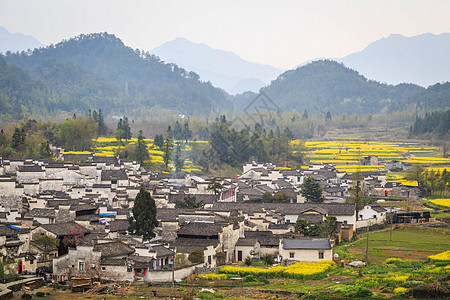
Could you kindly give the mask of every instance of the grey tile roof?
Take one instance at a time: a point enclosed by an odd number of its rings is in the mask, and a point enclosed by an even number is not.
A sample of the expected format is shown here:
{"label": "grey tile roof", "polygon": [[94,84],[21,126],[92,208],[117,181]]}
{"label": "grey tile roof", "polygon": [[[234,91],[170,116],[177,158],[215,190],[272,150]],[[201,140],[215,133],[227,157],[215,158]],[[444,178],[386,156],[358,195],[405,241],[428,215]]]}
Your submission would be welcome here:
{"label": "grey tile roof", "polygon": [[119,170],[103,170],[101,173],[101,181],[121,180],[127,180],[128,178],[127,174],[126,174],[125,170],[121,169]]}
{"label": "grey tile roof", "polygon": [[295,249],[306,249],[317,250],[315,249],[322,250],[328,250],[332,248],[331,245],[330,241],[328,238],[306,239],[302,239],[283,239],[283,248],[287,250],[290,249],[294,250]]}
{"label": "grey tile roof", "polygon": [[198,248],[199,249],[205,250],[208,246],[213,246],[215,249],[219,243],[220,242],[216,239],[203,239],[187,238],[183,238],[177,237],[179,238],[176,238],[172,245],[176,250],[177,253],[189,253],[193,250]]}
{"label": "grey tile roof", "polygon": [[36,217],[47,218],[55,218],[55,209],[51,208],[50,209],[44,208],[35,208],[29,212],[25,215],[25,217],[30,218]]}
{"label": "grey tile roof", "polygon": [[182,225],[178,232],[177,231],[178,236],[210,236],[208,237],[214,236],[218,236],[219,232],[221,232],[222,228],[219,224],[206,222],[190,222]]}
{"label": "grey tile roof", "polygon": [[124,255],[128,255],[134,253],[134,249],[133,249],[124,243],[120,241],[113,241],[115,242],[111,242],[96,244],[94,247],[93,251],[100,251],[102,257],[112,257]]}
{"label": "grey tile roof", "polygon": [[156,252],[156,256],[157,258],[161,257],[170,256],[174,256],[175,254],[175,252],[161,245],[156,245],[151,247],[154,252]]}
{"label": "grey tile roof", "polygon": [[126,264],[126,260],[122,259],[103,259],[100,261],[100,265],[107,266],[125,266]]}
{"label": "grey tile roof", "polygon": [[70,234],[70,233],[73,229],[74,228],[78,229],[85,234],[89,232],[85,228],[78,224],[72,221],[69,222],[63,223],[50,224],[46,224],[40,225],[42,228],[58,236],[64,236]]}
{"label": "grey tile roof", "polygon": [[348,204],[332,203],[334,204],[324,203],[319,204],[313,203],[301,203],[291,204],[269,203],[253,203],[237,202],[233,203],[229,202],[218,202],[213,205],[213,209],[224,210],[238,210],[242,211],[247,214],[252,214],[256,212],[260,212],[264,209],[269,210],[273,210],[283,215],[290,214],[299,214],[305,210],[309,208],[316,207],[321,208],[327,211],[329,215],[338,216],[350,216],[355,214],[355,204]]}
{"label": "grey tile roof", "polygon": [[18,169],[19,172],[44,172],[44,171],[41,166],[31,165],[22,165],[24,166],[19,166]]}

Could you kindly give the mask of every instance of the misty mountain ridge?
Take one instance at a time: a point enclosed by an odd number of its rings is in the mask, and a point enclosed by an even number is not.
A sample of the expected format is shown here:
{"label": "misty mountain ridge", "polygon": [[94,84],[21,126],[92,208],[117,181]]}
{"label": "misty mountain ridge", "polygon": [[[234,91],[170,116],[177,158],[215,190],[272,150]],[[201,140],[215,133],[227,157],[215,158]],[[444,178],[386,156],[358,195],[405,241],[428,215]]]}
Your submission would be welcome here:
{"label": "misty mountain ridge", "polygon": [[[193,72],[188,72],[174,64],[168,64],[161,62],[159,58],[146,52],[140,52],[124,45],[120,39],[113,35],[106,33],[82,35],[44,48],[36,49],[31,53],[10,53],[4,57],[8,64],[17,66],[29,72],[33,78],[43,83],[49,91],[58,96],[52,97],[55,105],[51,109],[59,109],[67,111],[86,111],[91,108],[101,108],[106,113],[122,113],[139,115],[143,117],[152,112],[152,107],[159,107],[168,109],[178,114],[210,113],[217,109],[224,109],[230,106],[226,93],[208,83],[200,81],[198,75]],[[30,97],[37,106],[43,103],[39,95],[34,94]]]}
{"label": "misty mountain ridge", "polygon": [[19,52],[23,51],[27,51],[29,49],[39,48],[44,46],[42,43],[32,36],[19,33],[11,33],[5,28],[0,26],[0,53],[5,53],[8,51],[14,52],[19,51]]}
{"label": "misty mountain ridge", "polygon": [[360,52],[357,52],[335,60],[343,63],[348,67],[356,70],[368,78],[382,82],[393,84],[397,84],[405,82],[417,84],[425,87],[440,82],[450,81],[450,45],[450,33],[444,33],[437,35],[426,33],[416,36],[408,37],[398,34],[392,34],[385,38],[373,42]]}
{"label": "misty mountain ridge", "polygon": [[284,71],[271,66],[251,62],[244,60],[234,53],[229,51],[214,49],[205,44],[194,43],[184,38],[176,38],[175,40],[167,42],[149,52],[156,55],[165,61],[174,63],[187,70],[193,71],[200,75],[201,79],[205,81],[210,81],[213,85],[224,89],[231,94],[236,94],[248,91],[258,92],[260,88],[268,84]]}

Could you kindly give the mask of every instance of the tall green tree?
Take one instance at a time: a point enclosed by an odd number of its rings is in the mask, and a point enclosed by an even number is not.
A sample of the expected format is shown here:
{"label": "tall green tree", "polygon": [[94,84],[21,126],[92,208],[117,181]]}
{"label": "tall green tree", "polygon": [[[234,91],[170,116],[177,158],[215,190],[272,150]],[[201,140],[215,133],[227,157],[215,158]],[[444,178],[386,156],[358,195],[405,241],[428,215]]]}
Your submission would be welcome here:
{"label": "tall green tree", "polygon": [[131,234],[136,234],[143,237],[143,241],[151,238],[155,236],[154,229],[158,224],[156,217],[156,206],[155,201],[148,191],[146,191],[142,186],[135,199],[134,206],[132,210],[133,216],[129,217],[129,229],[128,229]]}
{"label": "tall green tree", "polygon": [[181,150],[181,146],[178,144],[175,148],[174,161],[174,165],[177,173],[178,172],[184,167],[184,158]]}
{"label": "tall green tree", "polygon": [[323,190],[320,185],[315,179],[311,177],[307,177],[304,182],[301,191],[302,196],[309,202],[321,203],[325,200],[324,199],[322,194]]}
{"label": "tall green tree", "polygon": [[364,206],[364,177],[361,172],[355,172],[352,176],[352,186],[349,190],[350,196],[347,200],[347,203],[350,203],[355,204],[356,214],[358,217],[358,213]]}
{"label": "tall green tree", "polygon": [[140,130],[139,133],[134,155],[136,159],[136,160],[140,162],[141,166],[143,166],[144,162],[149,160],[150,158],[149,151],[148,153],[148,148],[144,140],[145,138],[142,133],[142,130]]}
{"label": "tall green tree", "polygon": [[196,201],[196,197],[194,196],[189,195],[189,196],[184,197],[184,201],[178,200],[175,204],[175,208],[181,208],[192,209],[203,208],[204,206],[204,205],[203,201]]}
{"label": "tall green tree", "polygon": [[166,139],[163,146],[163,160],[166,167],[167,169],[169,162],[170,162],[173,151],[173,137],[172,133],[171,126],[168,126],[167,135]]}

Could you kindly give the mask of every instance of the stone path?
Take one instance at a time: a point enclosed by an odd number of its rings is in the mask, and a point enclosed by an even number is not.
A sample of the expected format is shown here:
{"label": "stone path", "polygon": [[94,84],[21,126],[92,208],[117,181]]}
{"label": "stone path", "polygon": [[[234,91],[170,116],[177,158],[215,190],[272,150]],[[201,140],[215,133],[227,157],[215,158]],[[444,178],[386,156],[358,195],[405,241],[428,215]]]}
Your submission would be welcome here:
{"label": "stone path", "polygon": [[11,293],[13,292],[8,288],[15,285],[17,285],[22,284],[39,280],[43,280],[43,278],[39,277],[32,276],[28,275],[29,276],[25,275],[25,278],[20,280],[15,281],[3,284],[0,283],[0,299],[4,299],[3,298]]}

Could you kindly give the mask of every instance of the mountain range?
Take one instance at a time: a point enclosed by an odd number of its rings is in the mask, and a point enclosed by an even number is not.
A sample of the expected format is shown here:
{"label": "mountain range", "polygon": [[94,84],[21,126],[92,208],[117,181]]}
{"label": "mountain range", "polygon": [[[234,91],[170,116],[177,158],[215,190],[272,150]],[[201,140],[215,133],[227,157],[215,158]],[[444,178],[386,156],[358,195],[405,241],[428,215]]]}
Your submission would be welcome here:
{"label": "mountain range", "polygon": [[343,63],[348,67],[356,70],[368,78],[382,82],[391,84],[408,83],[414,83],[425,87],[439,82],[450,81],[450,45],[450,33],[444,33],[437,35],[427,33],[421,35],[410,37],[406,37],[399,34],[393,34],[385,38],[373,42],[360,52],[354,53],[336,60]]}
{"label": "mountain range", "polygon": [[35,48],[43,47],[44,45],[42,43],[32,36],[19,33],[11,33],[5,28],[0,26],[0,53],[5,53],[8,51],[14,52],[19,51],[19,52],[23,51],[27,51],[29,49],[33,50]]}
{"label": "mountain range", "polygon": [[[7,53],[4,57],[0,56],[0,119],[5,120],[20,119],[27,115],[38,116],[56,116],[78,112],[85,113],[90,109],[101,109],[105,115],[128,115],[136,118],[161,117],[162,108],[174,114],[201,115],[209,116],[234,111],[241,111],[257,96],[252,91],[233,96],[207,82],[203,81],[197,73],[180,68],[177,64],[164,62],[158,57],[150,53],[131,49],[115,36],[107,33],[95,33],[76,37],[56,44],[22,53]],[[436,84],[426,89],[418,85],[408,84],[391,85],[368,79],[356,71],[347,67],[341,63],[329,60],[319,60],[283,73],[262,89],[281,110],[288,111],[314,110],[324,112],[329,111],[334,114],[347,113],[381,113],[419,106],[428,109],[444,108],[450,106],[450,83]]]}
{"label": "mountain range", "polygon": [[194,43],[184,38],[176,38],[175,40],[167,42],[158,47],[151,50],[149,52],[158,56],[164,61],[175,63],[179,66],[187,70],[193,71],[199,74],[201,79],[205,81],[209,81],[215,86],[223,88],[230,94],[236,94],[248,91],[258,92],[260,88],[268,84],[280,74],[284,71],[268,65],[258,64],[244,60],[234,53],[229,51],[214,49],[205,44]]}

